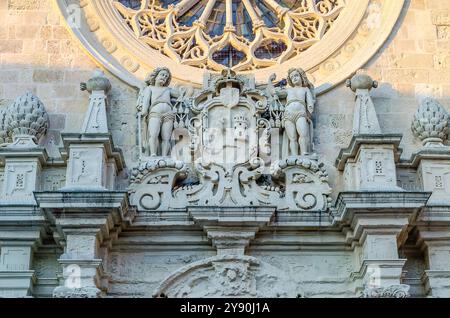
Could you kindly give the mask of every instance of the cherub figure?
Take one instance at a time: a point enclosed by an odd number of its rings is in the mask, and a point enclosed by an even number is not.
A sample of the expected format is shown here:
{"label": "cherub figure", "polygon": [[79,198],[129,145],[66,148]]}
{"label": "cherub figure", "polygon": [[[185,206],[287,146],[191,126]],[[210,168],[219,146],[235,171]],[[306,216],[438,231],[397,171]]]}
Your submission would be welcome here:
{"label": "cherub figure", "polygon": [[284,153],[286,155],[296,156],[301,155],[308,155],[312,150],[312,126],[311,117],[314,110],[315,100],[314,87],[307,77],[305,71],[299,68],[293,68],[288,71],[288,76],[287,81],[290,87],[281,89],[275,89],[272,84],[273,76],[269,80],[269,84],[268,88],[271,94],[286,100],[286,104],[283,117],[283,122],[288,143]]}
{"label": "cherub figure", "polygon": [[174,123],[175,115],[171,101],[171,97],[178,97],[174,90],[168,87],[171,80],[171,74],[168,68],[162,67],[156,69],[148,75],[145,81],[146,86],[141,89],[137,103],[138,115],[142,120],[143,125],[142,136],[143,141],[139,144],[144,150],[144,154],[148,156],[157,156],[161,137],[161,156],[168,156],[170,149],[170,141],[172,134]]}

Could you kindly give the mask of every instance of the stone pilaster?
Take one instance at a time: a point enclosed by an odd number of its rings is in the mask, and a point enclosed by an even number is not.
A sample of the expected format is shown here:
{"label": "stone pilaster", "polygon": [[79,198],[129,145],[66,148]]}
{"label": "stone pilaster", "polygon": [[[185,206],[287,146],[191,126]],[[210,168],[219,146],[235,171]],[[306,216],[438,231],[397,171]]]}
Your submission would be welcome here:
{"label": "stone pilaster", "polygon": [[84,193],[76,192],[44,192],[36,193],[36,198],[41,208],[54,223],[59,235],[65,242],[64,253],[58,260],[62,268],[64,285],[56,288],[53,293],[54,297],[72,298],[101,297],[108,290],[108,281],[105,271],[105,264],[108,254],[108,244],[112,244],[109,239],[116,236],[117,232],[131,220],[132,214],[130,210],[126,193],[107,191],[103,192]]}
{"label": "stone pilaster", "polygon": [[427,206],[422,210],[417,219],[418,239],[417,243],[421,248],[426,256],[427,265],[427,269],[421,278],[425,288],[426,294],[431,297],[442,297],[446,298],[450,297],[450,206]]}
{"label": "stone pilaster", "polygon": [[33,269],[33,255],[36,249],[41,245],[41,241],[44,218],[38,215],[36,210],[33,217],[28,208],[18,207],[7,209],[1,206],[0,211],[0,246],[1,250],[0,257],[0,297],[30,297],[33,293],[33,287],[36,280],[35,273]]}
{"label": "stone pilaster", "polygon": [[424,191],[433,192],[427,205],[438,206],[450,206],[450,147],[446,146],[442,146],[440,147],[424,147],[417,152],[413,154],[409,162],[403,165],[406,167],[417,169],[418,182]]}
{"label": "stone pilaster", "polygon": [[116,150],[110,134],[87,134],[63,133],[62,136],[64,147],[63,157],[68,157],[67,162],[67,167],[66,186],[61,190],[66,191],[97,191],[114,190],[115,184],[115,179],[119,171],[123,169],[124,165],[123,154],[118,150]]}
{"label": "stone pilaster", "polygon": [[345,191],[404,191],[397,186],[396,162],[400,159],[401,150],[399,146],[402,136],[390,134],[381,134],[377,135],[355,135],[352,139],[349,147],[342,149],[334,165],[340,170],[344,172],[345,187]]}
{"label": "stone pilaster", "polygon": [[344,172],[345,190],[350,191],[403,191],[397,186],[396,165],[400,157],[401,151],[399,147],[402,136],[382,133],[373,102],[370,95],[370,90],[379,85],[368,76],[363,74],[358,74],[347,81],[347,85],[355,94],[355,100],[353,130],[353,137],[350,144],[347,148],[341,150],[337,159],[335,165],[339,170]]}
{"label": "stone pilaster", "polygon": [[46,162],[48,158],[47,151],[43,148],[38,147],[28,148],[4,147],[6,148],[0,148],[0,157],[5,161],[4,176],[4,183],[0,197],[0,205],[35,205],[33,191],[39,190],[42,167]]}
{"label": "stone pilaster", "polygon": [[355,293],[364,297],[406,297],[409,287],[401,285],[402,272],[406,259],[399,259],[398,250],[399,246],[403,244],[407,236],[407,227],[417,214],[418,210],[427,202],[430,193],[419,192],[415,193],[399,192],[345,192],[339,194],[337,201],[337,212],[336,219],[344,225],[348,242],[355,248],[355,259],[357,266],[356,271],[350,276],[355,285]]}

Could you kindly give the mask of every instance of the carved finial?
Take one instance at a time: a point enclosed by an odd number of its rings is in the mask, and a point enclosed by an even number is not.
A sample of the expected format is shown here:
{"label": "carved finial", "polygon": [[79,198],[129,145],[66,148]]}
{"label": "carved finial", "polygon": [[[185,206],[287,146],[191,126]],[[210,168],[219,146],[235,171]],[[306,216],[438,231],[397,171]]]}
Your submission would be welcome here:
{"label": "carved finial", "polygon": [[420,105],[414,116],[411,127],[413,134],[422,141],[425,147],[436,146],[443,146],[443,142],[448,138],[448,122],[449,118],[446,110],[441,106],[437,100],[428,97],[423,100]]}
{"label": "carved finial", "polygon": [[84,82],[80,83],[80,87],[81,91],[87,91],[92,94],[92,91],[103,91],[106,93],[105,94],[109,92],[111,88],[111,84],[109,80],[106,77],[103,71],[99,69],[96,69],[93,74],[93,77],[86,82]]}
{"label": "carved finial", "polygon": [[354,92],[359,89],[365,89],[370,91],[373,88],[377,88],[378,86],[378,82],[373,80],[369,75],[361,73],[355,74],[352,78],[347,80],[346,83],[347,87],[351,88]]}
{"label": "carved finial", "polygon": [[32,92],[28,92],[25,94],[17,98],[14,103],[7,108],[6,115],[6,130],[8,131],[8,135],[14,139],[12,146],[35,146],[41,137],[46,134],[48,127],[48,115],[42,102]]}
{"label": "carved finial", "polygon": [[409,289],[410,291],[410,285],[400,284],[398,285],[392,285],[384,287],[372,288],[366,287],[360,297],[363,298],[409,298],[410,296]]}
{"label": "carved finial", "polygon": [[380,134],[381,130],[372,99],[370,95],[370,89],[378,87],[378,82],[374,81],[370,76],[361,71],[346,81],[347,86],[355,93],[356,97],[353,126],[353,135],[374,134]]}

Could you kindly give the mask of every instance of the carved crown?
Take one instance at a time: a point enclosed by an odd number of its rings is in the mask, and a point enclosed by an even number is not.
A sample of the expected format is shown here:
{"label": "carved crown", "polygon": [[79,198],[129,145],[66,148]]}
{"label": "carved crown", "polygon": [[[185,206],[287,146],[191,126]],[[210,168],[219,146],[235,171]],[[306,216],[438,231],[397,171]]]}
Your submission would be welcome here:
{"label": "carved crown", "polygon": [[233,117],[233,120],[235,124],[235,127],[240,126],[242,126],[247,127],[249,123],[247,118],[245,116],[241,115],[237,115]]}

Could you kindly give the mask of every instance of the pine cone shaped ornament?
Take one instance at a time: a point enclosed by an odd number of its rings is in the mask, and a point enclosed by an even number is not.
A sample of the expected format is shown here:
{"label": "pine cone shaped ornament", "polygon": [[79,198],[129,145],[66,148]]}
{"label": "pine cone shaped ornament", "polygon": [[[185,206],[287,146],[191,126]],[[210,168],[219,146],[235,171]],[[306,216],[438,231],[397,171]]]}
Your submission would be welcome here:
{"label": "pine cone shaped ornament", "polygon": [[17,143],[17,139],[28,140],[27,145],[32,145],[30,142],[37,144],[41,137],[46,134],[48,127],[48,115],[43,104],[37,96],[30,92],[27,93],[17,98],[15,102],[8,107],[6,113],[6,126],[9,137],[14,140],[14,144]]}
{"label": "pine cone shaped ornament", "polygon": [[443,146],[443,142],[448,138],[448,113],[437,100],[430,98],[425,98],[422,102],[415,114],[413,119],[411,128],[414,135],[422,141],[425,146]]}

